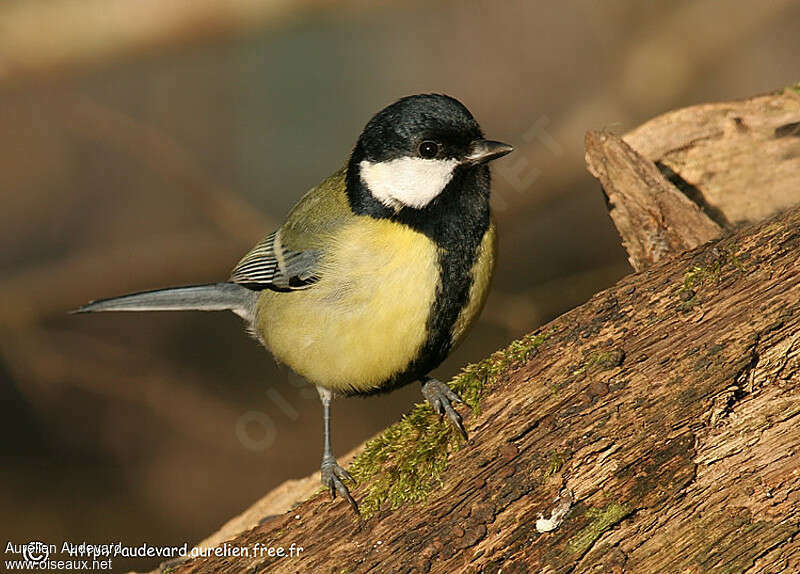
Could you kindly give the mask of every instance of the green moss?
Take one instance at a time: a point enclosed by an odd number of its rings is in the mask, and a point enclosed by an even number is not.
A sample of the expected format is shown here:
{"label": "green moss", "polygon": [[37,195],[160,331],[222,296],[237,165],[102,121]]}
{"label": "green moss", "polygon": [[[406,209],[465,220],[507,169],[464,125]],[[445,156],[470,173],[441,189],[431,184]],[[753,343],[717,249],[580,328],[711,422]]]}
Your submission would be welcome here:
{"label": "green moss", "polygon": [[792,86],[789,86],[787,89],[795,92],[800,94],[800,82],[799,82]]}
{"label": "green moss", "polygon": [[543,482],[558,472],[563,466],[565,462],[565,456],[554,450],[549,453],[542,475],[542,480]]}
{"label": "green moss", "polygon": [[[464,440],[448,421],[434,413],[426,402],[415,406],[412,411],[377,437],[367,442],[365,449],[353,462],[348,470],[358,482],[368,484],[366,494],[359,503],[362,514],[366,519],[384,506],[394,509],[404,504],[423,502],[431,489],[441,483],[441,474],[447,467],[449,453],[461,447]],[[548,337],[544,332],[525,336],[480,362],[466,367],[449,384],[476,413],[480,413],[480,404],[488,387],[512,366],[525,362]]]}
{"label": "green moss", "polygon": [[679,294],[683,300],[680,305],[681,310],[688,310],[700,303],[699,299],[696,295],[697,291],[718,281],[723,273],[727,268],[732,267],[739,271],[744,272],[744,267],[736,255],[724,249],[714,249],[712,259],[705,265],[695,265],[685,273]]}
{"label": "green moss", "polygon": [[618,366],[623,362],[625,355],[624,351],[620,349],[613,349],[605,351],[596,351],[591,353],[587,361],[587,366],[591,367],[595,367],[601,370],[611,369]]}
{"label": "green moss", "polygon": [[717,279],[721,270],[719,266],[715,265],[710,267],[704,266],[694,266],[685,274],[682,289],[685,290],[689,290],[699,286],[703,286]]}
{"label": "green moss", "polygon": [[629,506],[613,502],[601,509],[591,508],[586,512],[586,517],[592,521],[568,541],[567,549],[574,554],[583,555],[602,534],[630,514],[631,510]]}
{"label": "green moss", "polygon": [[700,299],[692,293],[680,302],[678,308],[682,311],[689,311],[695,307],[700,304]]}
{"label": "green moss", "polygon": [[575,369],[570,373],[574,376],[580,376],[590,372],[597,372],[607,370],[621,365],[625,357],[625,352],[621,349],[616,348],[608,350],[591,352],[581,366]]}

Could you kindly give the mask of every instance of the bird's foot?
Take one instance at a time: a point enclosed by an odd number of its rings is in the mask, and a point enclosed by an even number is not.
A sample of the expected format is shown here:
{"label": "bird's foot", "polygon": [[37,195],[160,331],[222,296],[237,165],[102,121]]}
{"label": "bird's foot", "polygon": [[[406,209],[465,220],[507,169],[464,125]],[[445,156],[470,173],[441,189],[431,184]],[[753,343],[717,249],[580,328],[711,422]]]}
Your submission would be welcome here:
{"label": "bird's foot", "polygon": [[353,509],[358,513],[358,505],[351,495],[344,481],[350,481],[355,483],[355,481],[349,473],[337,463],[336,459],[332,457],[324,457],[321,466],[321,481],[324,487],[329,488],[331,498],[335,500],[337,493],[347,500]]}
{"label": "bird's foot", "polygon": [[453,408],[453,403],[465,404],[461,397],[451,389],[444,383],[433,378],[427,378],[422,385],[422,394],[435,412],[441,415],[446,415],[467,441],[468,437],[466,431],[463,425],[461,415]]}

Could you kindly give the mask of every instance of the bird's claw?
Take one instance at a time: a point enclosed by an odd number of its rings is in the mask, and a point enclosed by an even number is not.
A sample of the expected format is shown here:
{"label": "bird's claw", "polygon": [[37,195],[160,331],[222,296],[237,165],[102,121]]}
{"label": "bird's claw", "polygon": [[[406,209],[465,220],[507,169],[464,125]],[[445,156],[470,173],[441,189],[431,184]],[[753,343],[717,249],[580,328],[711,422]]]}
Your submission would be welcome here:
{"label": "bird's claw", "polygon": [[323,459],[321,470],[321,481],[323,485],[328,488],[332,499],[336,499],[337,493],[347,500],[356,513],[359,513],[358,505],[351,495],[344,481],[356,482],[353,478],[344,468],[342,468],[333,457]]}
{"label": "bird's claw", "polygon": [[423,395],[435,412],[441,415],[446,415],[467,441],[468,436],[462,422],[462,418],[458,412],[453,408],[452,403],[466,404],[457,393],[456,393],[444,383],[436,379],[431,378],[426,380],[422,386],[422,391]]}

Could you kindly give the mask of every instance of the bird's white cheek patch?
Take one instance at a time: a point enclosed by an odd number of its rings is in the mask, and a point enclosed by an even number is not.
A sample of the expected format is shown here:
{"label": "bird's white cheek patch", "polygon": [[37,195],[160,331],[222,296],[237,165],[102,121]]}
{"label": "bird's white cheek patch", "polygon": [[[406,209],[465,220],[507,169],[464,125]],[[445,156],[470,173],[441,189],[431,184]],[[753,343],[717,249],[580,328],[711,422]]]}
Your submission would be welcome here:
{"label": "bird's white cheek patch", "polygon": [[419,209],[427,205],[442,192],[451,179],[454,169],[458,163],[456,159],[443,160],[406,157],[384,162],[372,163],[366,160],[360,163],[361,179],[375,198],[388,207],[397,208],[405,206]]}

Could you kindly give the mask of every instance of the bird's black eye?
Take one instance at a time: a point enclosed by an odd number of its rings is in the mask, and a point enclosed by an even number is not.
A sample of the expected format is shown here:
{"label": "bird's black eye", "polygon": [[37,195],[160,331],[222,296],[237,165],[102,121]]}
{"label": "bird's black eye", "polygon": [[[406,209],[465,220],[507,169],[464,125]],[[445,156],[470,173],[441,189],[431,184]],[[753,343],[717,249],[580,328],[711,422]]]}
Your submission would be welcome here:
{"label": "bird's black eye", "polygon": [[438,143],[430,140],[427,140],[420,143],[418,147],[418,152],[420,157],[428,159],[434,158],[438,155],[440,147]]}

